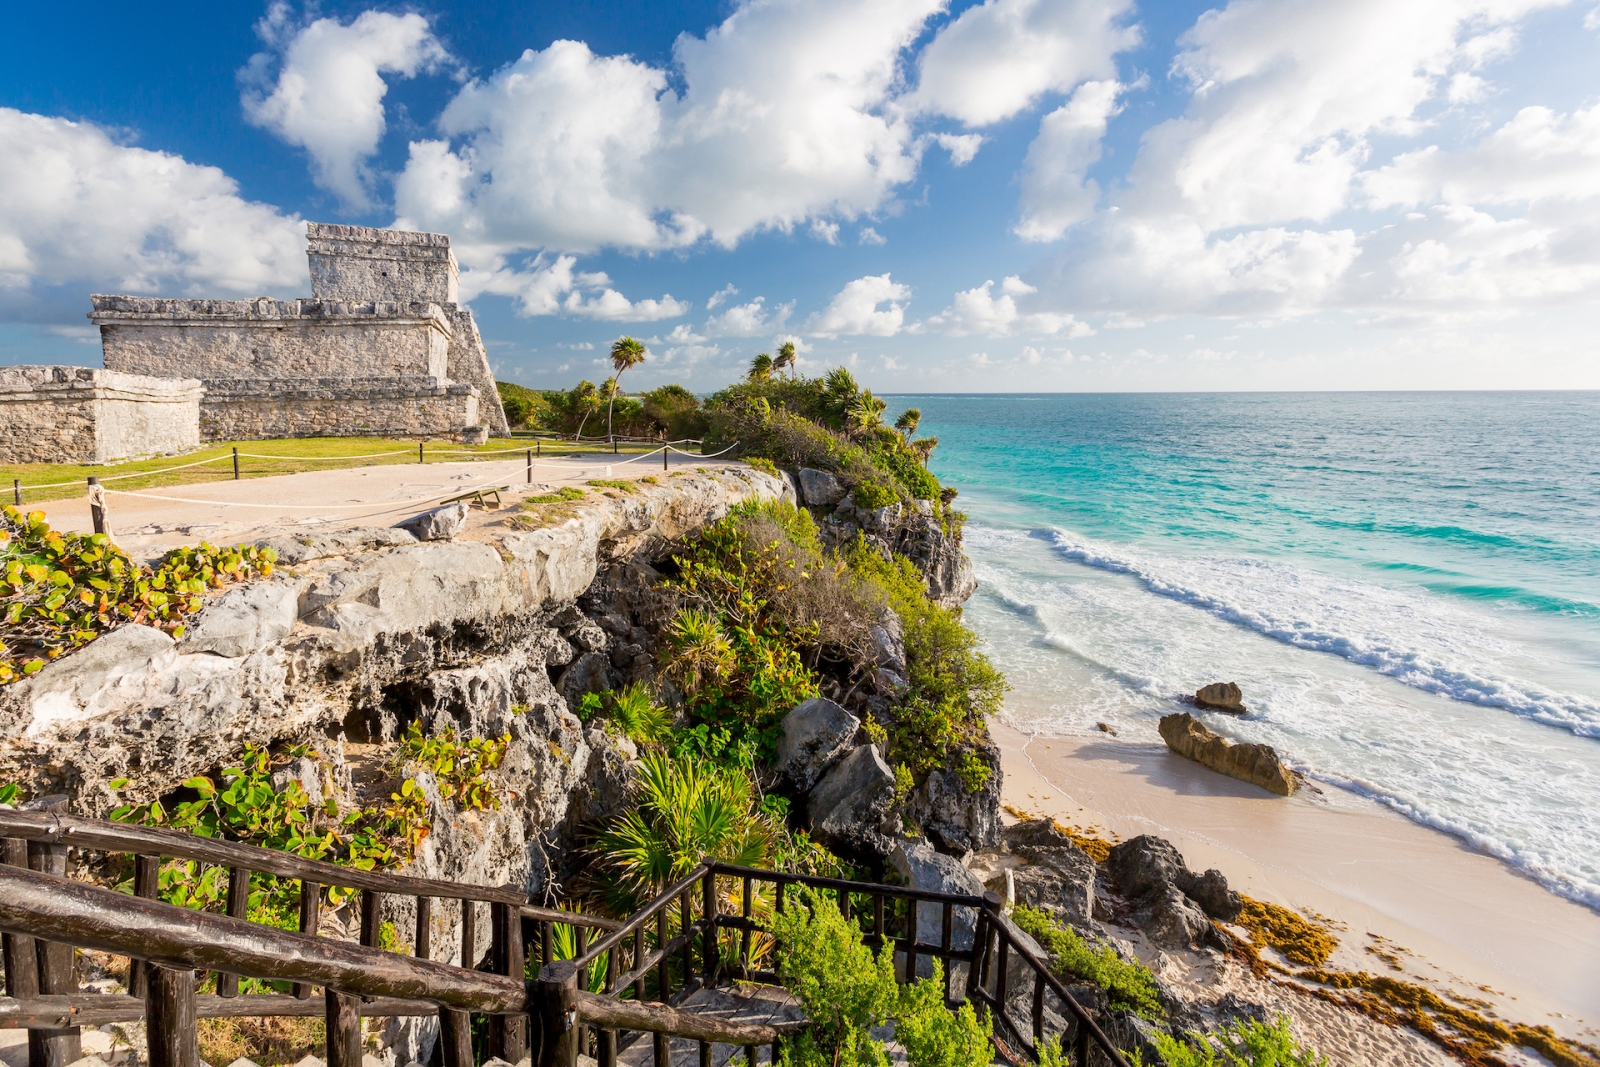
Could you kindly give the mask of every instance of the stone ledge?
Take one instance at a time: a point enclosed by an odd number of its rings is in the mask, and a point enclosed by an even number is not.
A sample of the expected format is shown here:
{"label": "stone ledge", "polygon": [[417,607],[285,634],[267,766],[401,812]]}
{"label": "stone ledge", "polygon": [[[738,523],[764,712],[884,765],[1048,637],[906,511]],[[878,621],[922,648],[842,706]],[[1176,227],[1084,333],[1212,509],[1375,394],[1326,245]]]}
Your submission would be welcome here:
{"label": "stone ledge", "polygon": [[398,377],[344,378],[256,378],[208,379],[204,382],[207,404],[269,400],[401,399],[415,397],[481,396],[479,390],[470,384],[453,382],[433,377],[408,376]]}
{"label": "stone ledge", "polygon": [[416,252],[431,252],[435,250],[448,250],[451,246],[450,237],[444,234],[386,229],[352,225],[309,222],[307,226],[308,249],[313,253],[326,251],[325,246],[331,244],[381,245],[393,253]]}
{"label": "stone ledge", "polygon": [[204,385],[198,379],[154,377],[87,367],[39,365],[0,367],[0,402],[57,401],[75,402],[100,399],[171,403],[193,402],[204,392]]}
{"label": "stone ledge", "polygon": [[272,299],[232,300],[165,298],[97,294],[90,297],[95,310],[87,316],[98,325],[233,325],[237,326],[330,325],[373,322],[401,324],[429,323],[448,335],[452,333],[448,312],[436,302],[371,302]]}

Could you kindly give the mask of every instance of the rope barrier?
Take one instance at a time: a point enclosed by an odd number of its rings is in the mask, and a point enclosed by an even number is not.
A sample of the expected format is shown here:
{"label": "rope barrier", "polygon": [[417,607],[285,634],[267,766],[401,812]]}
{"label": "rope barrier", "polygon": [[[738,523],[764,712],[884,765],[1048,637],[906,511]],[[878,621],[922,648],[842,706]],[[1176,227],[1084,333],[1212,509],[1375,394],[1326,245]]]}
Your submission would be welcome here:
{"label": "rope barrier", "polygon": [[294,461],[347,460],[384,457],[404,454],[409,455],[410,449],[382,453],[345,456],[279,456],[239,452],[241,457]]}

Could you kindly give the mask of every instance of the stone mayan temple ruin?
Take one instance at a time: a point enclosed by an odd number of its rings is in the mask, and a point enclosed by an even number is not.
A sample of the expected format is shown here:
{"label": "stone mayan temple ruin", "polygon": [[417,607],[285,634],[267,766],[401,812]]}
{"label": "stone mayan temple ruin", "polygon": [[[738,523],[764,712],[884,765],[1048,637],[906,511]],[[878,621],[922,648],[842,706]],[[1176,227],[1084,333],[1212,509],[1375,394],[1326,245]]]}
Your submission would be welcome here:
{"label": "stone mayan temple ruin", "polygon": [[90,319],[100,327],[105,371],[73,367],[0,367],[0,445],[19,461],[102,462],[130,456],[184,451],[204,441],[309,436],[365,435],[480,440],[509,431],[473,314],[459,304],[459,270],[446,235],[309,223],[308,246],[312,295],[309,299],[212,300],[95,294]]}

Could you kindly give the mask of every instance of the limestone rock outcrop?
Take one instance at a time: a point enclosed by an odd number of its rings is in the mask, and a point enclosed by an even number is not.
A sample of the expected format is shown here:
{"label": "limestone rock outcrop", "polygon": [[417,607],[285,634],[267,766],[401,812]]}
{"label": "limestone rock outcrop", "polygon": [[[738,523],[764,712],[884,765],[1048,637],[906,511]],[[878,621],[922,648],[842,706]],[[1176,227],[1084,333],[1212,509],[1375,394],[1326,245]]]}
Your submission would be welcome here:
{"label": "limestone rock outcrop", "polygon": [[919,830],[944,850],[957,854],[993,847],[999,843],[1001,835],[1000,796],[1003,778],[998,747],[985,743],[974,753],[989,769],[987,780],[975,791],[970,791],[962,777],[947,767],[938,767],[929,772],[925,780],[914,789],[907,800],[907,815]]}
{"label": "limestone rock outcrop", "polygon": [[782,733],[777,744],[777,771],[799,792],[808,792],[852,745],[861,721],[833,700],[817,697],[803,701],[784,717],[781,724]]}
{"label": "limestone rock outcrop", "polygon": [[1239,896],[1228,889],[1225,878],[1215,869],[1198,876],[1189,870],[1181,854],[1169,841],[1149,835],[1142,835],[1113,847],[1106,863],[1121,892],[1136,909],[1134,919],[1155,941],[1176,947],[1193,946],[1203,943],[1217,944],[1220,939],[1211,923],[1211,918],[1234,921],[1242,908]]}
{"label": "limestone rock outcrop", "polygon": [[[889,857],[889,862],[903,884],[918,890],[978,896],[984,895],[985,887],[975,874],[953,857],[935,850],[927,840],[919,839],[899,839]],[[920,944],[940,944],[942,939],[943,908],[932,904],[918,905],[917,939]],[[973,908],[957,907],[952,910],[952,947],[958,950],[970,949],[974,940],[977,915]],[[924,958],[918,962],[918,977],[929,977],[932,973],[932,959]]]}
{"label": "limestone rock outcrop", "polygon": [[452,540],[464,528],[469,510],[465,503],[459,502],[431,509],[396,524],[396,528],[407,531],[420,541]]}
{"label": "limestone rock outcrop", "polygon": [[860,508],[846,497],[830,511],[824,510],[819,516],[822,536],[829,545],[841,545],[853,542],[858,534],[883,553],[904,555],[919,569],[927,583],[930,598],[945,607],[958,607],[976,591],[977,583],[971,562],[962,551],[959,534],[946,527],[931,501],[917,501],[910,507],[898,503],[875,509]]}
{"label": "limestone rock outcrop", "polygon": [[831,850],[855,857],[881,855],[888,850],[883,827],[895,799],[895,775],[882,758],[875,744],[854,748],[827,773],[808,796],[807,806],[812,835]]}
{"label": "limestone rock outcrop", "polygon": [[1231,681],[1225,683],[1219,682],[1206,685],[1195,693],[1194,699],[1197,706],[1204,709],[1218,710],[1236,714],[1245,714],[1248,710],[1242,702],[1242,692],[1237,684]]}
{"label": "limestone rock outcrop", "polygon": [[809,468],[801,468],[797,473],[800,499],[809,507],[833,507],[845,496],[845,488],[832,473]]}
{"label": "limestone rock outcrop", "polygon": [[1094,860],[1048,819],[1035,819],[1018,823],[1006,829],[1004,836],[1006,845],[1012,853],[1028,861],[1026,865],[1015,868],[1012,877],[1017,902],[1052,912],[1060,920],[1079,927],[1089,926],[1094,914],[1096,867]]}
{"label": "limestone rock outcrop", "polygon": [[[447,714],[493,737],[507,731],[527,743],[535,772],[528,806],[564,804],[570,776],[582,773],[588,750],[581,728],[550,678],[574,658],[573,641],[592,637],[581,613],[564,616],[604,567],[647,556],[750,499],[776,499],[783,489],[780,480],[745,468],[727,468],[641,488],[632,496],[591,500],[565,521],[547,528],[487,527],[459,540],[422,542],[401,531],[352,531],[330,537],[278,538],[284,553],[272,582],[229,591],[196,617],[183,643],[151,628],[126,625],[0,692],[0,780],[19,781],[33,794],[70,792],[79,814],[102,815],[116,802],[106,783],[123,775],[134,779],[146,800],[234,758],[243,744],[344,735],[352,742],[390,740],[409,722]],[[281,620],[274,612],[291,598],[297,617],[287,635],[268,639]],[[255,611],[264,595],[275,610]]]}
{"label": "limestone rock outcrop", "polygon": [[1226,775],[1255,785],[1281,796],[1290,796],[1302,785],[1300,776],[1284,764],[1271,745],[1252,743],[1235,743],[1214,733],[1188,712],[1162,716],[1159,726],[1161,736],[1172,751]]}

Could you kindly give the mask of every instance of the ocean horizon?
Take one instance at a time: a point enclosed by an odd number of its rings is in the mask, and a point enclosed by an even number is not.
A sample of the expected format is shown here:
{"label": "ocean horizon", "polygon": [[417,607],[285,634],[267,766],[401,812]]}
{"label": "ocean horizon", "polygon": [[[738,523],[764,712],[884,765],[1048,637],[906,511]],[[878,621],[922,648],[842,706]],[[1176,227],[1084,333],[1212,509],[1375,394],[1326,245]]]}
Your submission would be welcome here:
{"label": "ocean horizon", "polygon": [[965,615],[1013,686],[1005,715],[1015,726],[1051,736],[1104,738],[1102,722],[1128,743],[1161,745],[1155,723],[1205,683],[1236,680],[1251,711],[1243,720],[1208,712],[1207,725],[1236,740],[1268,742],[1316,784],[1355,791],[1504,861],[1559,895],[1600,909],[1600,671],[1600,391],[1532,391],[894,394],[888,415],[913,406],[923,411],[920,433],[941,439],[930,466],[957,489],[980,586]]}

